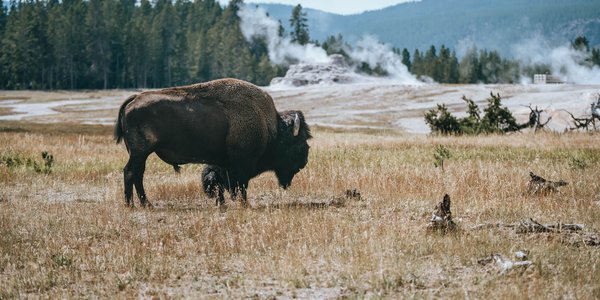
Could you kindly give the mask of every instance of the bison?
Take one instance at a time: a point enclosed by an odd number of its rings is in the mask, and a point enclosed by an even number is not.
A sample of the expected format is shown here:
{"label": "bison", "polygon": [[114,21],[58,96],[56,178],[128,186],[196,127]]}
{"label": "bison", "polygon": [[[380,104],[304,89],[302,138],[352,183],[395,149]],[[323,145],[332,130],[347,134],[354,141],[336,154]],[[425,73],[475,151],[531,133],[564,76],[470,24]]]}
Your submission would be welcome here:
{"label": "bison", "polygon": [[124,168],[124,190],[126,205],[133,206],[133,185],[142,206],[150,205],[143,187],[143,177],[147,157],[154,152],[158,157],[178,170],[180,165],[190,163],[199,163],[219,166],[227,171],[228,187],[231,194],[235,195],[240,192],[243,204],[247,203],[247,187],[250,179],[266,171],[274,171],[281,187],[285,188],[289,187],[295,174],[305,167],[308,161],[309,146],[307,142],[312,136],[301,111],[277,111],[270,95],[253,84],[238,79],[222,79],[204,83],[145,92],[129,97],[120,107],[114,130],[114,137],[117,143],[123,140],[130,157]]}

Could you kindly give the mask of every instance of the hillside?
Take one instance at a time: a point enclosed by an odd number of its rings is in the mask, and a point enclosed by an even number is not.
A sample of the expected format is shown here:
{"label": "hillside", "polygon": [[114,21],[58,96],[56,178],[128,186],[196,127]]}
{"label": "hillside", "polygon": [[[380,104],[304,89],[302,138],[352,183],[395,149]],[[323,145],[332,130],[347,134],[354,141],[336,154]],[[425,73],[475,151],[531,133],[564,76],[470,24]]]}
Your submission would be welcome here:
{"label": "hillside", "polygon": [[[340,33],[350,42],[356,41],[366,34],[377,36],[380,40],[398,47],[412,49],[425,49],[431,45],[445,45],[458,50],[462,47],[474,44],[481,48],[495,49],[506,55],[512,54],[512,46],[535,36],[542,37],[551,46],[561,45],[579,35],[585,35],[590,42],[590,46],[600,46],[600,1],[586,0],[563,1],[559,0],[534,0],[530,1],[510,0],[493,1],[489,0],[423,0],[423,1],[400,4],[376,11],[371,11],[356,15],[343,16],[310,9],[305,9],[308,15],[311,38],[321,40],[330,35]],[[273,18],[281,20],[283,24],[287,25],[292,6],[261,4]]]}

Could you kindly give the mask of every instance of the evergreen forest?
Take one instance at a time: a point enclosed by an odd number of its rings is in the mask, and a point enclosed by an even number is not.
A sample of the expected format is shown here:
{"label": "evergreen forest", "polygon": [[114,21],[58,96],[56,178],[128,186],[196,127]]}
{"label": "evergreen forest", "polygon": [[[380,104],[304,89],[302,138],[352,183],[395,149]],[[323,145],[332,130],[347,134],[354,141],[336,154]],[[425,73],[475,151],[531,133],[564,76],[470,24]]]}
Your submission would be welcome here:
{"label": "evergreen forest", "polygon": [[[98,89],[121,88],[156,88],[201,82],[224,77],[233,77],[249,81],[259,85],[268,85],[272,77],[285,75],[287,66],[270,63],[266,42],[261,39],[246,40],[241,32],[238,11],[243,0],[232,0],[224,8],[215,0],[37,0],[13,1],[0,8],[0,89]],[[520,66],[517,61],[501,57],[497,51],[474,48],[459,59],[454,51],[442,45],[437,48],[433,45],[427,50],[393,48],[410,72],[421,78],[430,78],[439,83],[517,83],[521,75],[548,72],[548,66]],[[332,36],[322,41],[311,41],[305,13],[299,5],[294,8],[291,20],[280,20],[293,26],[293,30],[287,34],[281,26],[280,35],[288,35],[294,43],[305,44],[310,41],[322,47],[329,53],[339,53],[346,55],[351,46],[344,42],[342,35]],[[587,65],[600,65],[600,49],[590,48],[586,37],[576,37],[572,46],[588,54]],[[382,67],[359,64],[359,70],[370,74],[385,75]]]}

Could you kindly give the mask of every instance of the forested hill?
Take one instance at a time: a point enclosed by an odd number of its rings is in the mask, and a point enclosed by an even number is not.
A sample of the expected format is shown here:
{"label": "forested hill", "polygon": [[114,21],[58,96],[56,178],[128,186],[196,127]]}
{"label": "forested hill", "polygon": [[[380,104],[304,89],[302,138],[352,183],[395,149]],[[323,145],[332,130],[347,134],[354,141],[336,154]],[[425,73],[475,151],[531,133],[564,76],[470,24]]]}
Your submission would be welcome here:
{"label": "forested hill", "polygon": [[[511,46],[533,37],[541,37],[552,46],[562,45],[581,35],[586,36],[590,42],[590,46],[596,47],[600,45],[600,1],[595,0],[450,0],[424,0],[417,2],[405,3],[379,10],[366,12],[361,14],[344,16],[307,9],[311,39],[322,40],[330,35],[341,33],[346,41],[353,42],[367,34],[374,35],[382,41],[401,48],[416,49],[425,49],[431,45],[445,45],[455,50],[461,45],[475,45],[479,48],[494,49],[505,55],[511,55]],[[281,20],[286,25],[292,6],[261,4],[273,18]]]}

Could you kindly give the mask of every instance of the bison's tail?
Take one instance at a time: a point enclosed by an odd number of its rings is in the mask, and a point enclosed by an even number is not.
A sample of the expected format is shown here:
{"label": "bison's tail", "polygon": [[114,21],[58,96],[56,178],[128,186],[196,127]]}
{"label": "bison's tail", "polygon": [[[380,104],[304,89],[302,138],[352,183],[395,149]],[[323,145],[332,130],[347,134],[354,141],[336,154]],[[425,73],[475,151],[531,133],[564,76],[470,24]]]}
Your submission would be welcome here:
{"label": "bison's tail", "polygon": [[117,119],[115,123],[114,130],[114,138],[117,144],[120,143],[123,137],[123,125],[122,127],[124,112],[125,108],[127,104],[134,100],[137,95],[132,95],[124,101],[122,105],[120,107]]}

